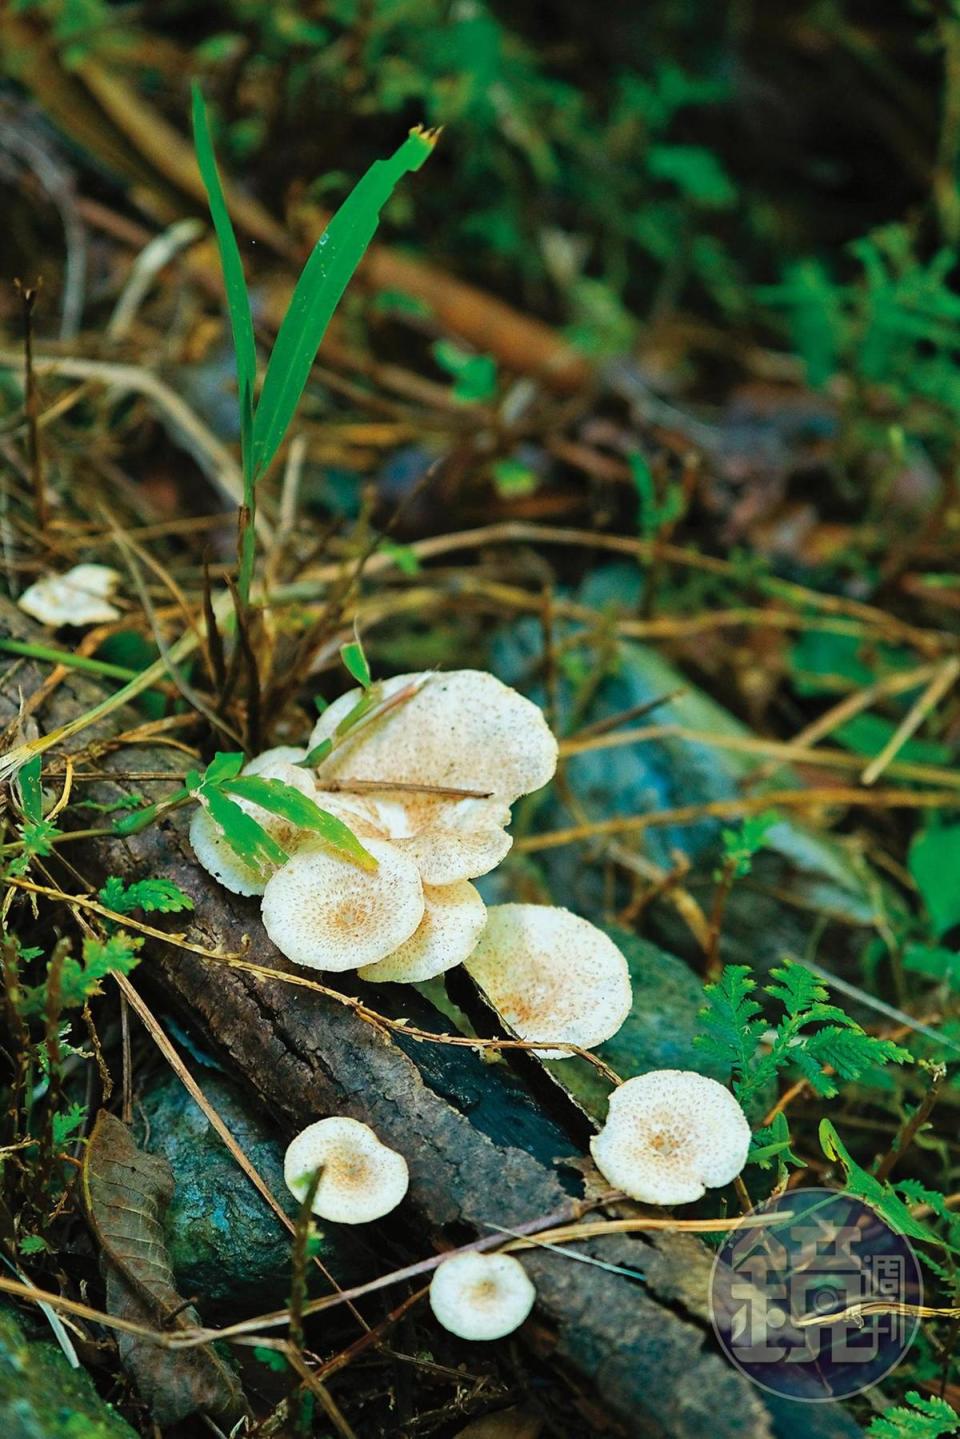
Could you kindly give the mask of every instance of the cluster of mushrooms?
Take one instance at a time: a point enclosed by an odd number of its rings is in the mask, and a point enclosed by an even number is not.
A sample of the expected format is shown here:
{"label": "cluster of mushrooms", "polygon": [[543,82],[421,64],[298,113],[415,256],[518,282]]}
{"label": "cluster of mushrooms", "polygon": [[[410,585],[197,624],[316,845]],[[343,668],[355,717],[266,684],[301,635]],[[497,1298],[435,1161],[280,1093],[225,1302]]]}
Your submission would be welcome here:
{"label": "cluster of mushrooms", "polygon": [[[511,847],[507,826],[514,801],[546,785],[557,767],[557,744],[539,708],[486,672],[465,670],[395,677],[378,684],[378,704],[370,722],[344,727],[364,693],[351,690],[322,713],[306,749],[277,747],[251,760],[244,773],[278,779],[304,793],[350,828],[377,864],[369,868],[248,800],[239,800],[290,856],[266,876],[243,863],[202,804],[191,822],[190,840],[200,863],[225,887],[240,895],[261,895],[263,925],[276,947],[295,964],[332,972],[354,970],[370,982],[422,982],[462,963],[507,1026],[544,1058],[563,1058],[613,1037],[630,1012],[632,998],[627,961],[606,934],[566,909],[528,904],[486,906],[471,881],[495,868]],[[590,1146],[599,1171],[615,1189],[636,1200],[663,1206],[690,1202],[737,1177],[746,1162],[751,1130],[740,1106],[725,1087],[694,1072],[663,1070],[627,1080],[611,1096],[607,1121]],[[288,1146],[285,1182],[301,1203],[313,1188],[312,1211],[332,1223],[365,1223],[385,1216],[403,1200],[410,1182],[407,1163],[363,1122],[334,1115],[308,1126]],[[536,1300],[534,1287],[518,1259],[470,1248],[440,1262],[429,1290],[434,1315],[449,1332],[473,1341],[498,1339],[523,1323]],[[318,748],[323,757],[315,768],[304,761]]]}

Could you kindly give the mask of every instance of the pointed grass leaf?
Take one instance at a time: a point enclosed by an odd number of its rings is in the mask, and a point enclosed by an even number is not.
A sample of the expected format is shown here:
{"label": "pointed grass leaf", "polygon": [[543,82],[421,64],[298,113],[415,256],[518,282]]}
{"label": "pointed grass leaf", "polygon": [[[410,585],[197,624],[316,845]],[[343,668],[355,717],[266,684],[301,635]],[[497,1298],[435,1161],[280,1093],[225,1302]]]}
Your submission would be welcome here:
{"label": "pointed grass leaf", "polygon": [[43,819],[41,777],[42,756],[36,755],[25,763],[21,768],[18,776],[24,817],[29,822],[35,824],[40,823]]}
{"label": "pointed grass leaf", "polygon": [[255,819],[236,803],[218,790],[210,789],[202,791],[202,799],[211,817],[222,832],[227,842],[234,851],[247,865],[261,873],[266,865],[282,865],[289,857],[283,848]]}
{"label": "pointed grass leaf", "polygon": [[362,645],[358,639],[341,646],[340,653],[341,661],[352,677],[366,690],[371,684],[371,673],[368,661]]}
{"label": "pointed grass leaf", "polygon": [[238,386],[242,401],[245,392],[252,397],[256,374],[256,352],[252,317],[241,258],[214,152],[206,109],[199,85],[194,83],[192,93],[192,115],[196,157],[205,188],[218,245],[235,350]]}
{"label": "pointed grass leaf", "polygon": [[390,159],[375,161],[331,219],[303,269],[271,354],[254,420],[254,466],[256,475],[267,469],[282,442],[308,378],[317,351],[331,317],[379,224],[380,212],[404,174],[418,170],[431,153],[437,134],[417,126]]}
{"label": "pointed grass leaf", "polygon": [[320,807],[306,795],[281,781],[255,776],[244,776],[224,784],[224,789],[281,816],[300,828],[312,830],[328,843],[367,869],[377,869],[377,861],[363,846],[346,824]]}

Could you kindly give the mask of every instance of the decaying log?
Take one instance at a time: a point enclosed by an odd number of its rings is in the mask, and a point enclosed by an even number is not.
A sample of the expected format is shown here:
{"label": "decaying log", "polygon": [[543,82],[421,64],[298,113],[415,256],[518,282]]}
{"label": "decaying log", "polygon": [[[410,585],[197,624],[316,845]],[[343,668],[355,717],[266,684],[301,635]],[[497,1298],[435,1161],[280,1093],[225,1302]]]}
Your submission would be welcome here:
{"label": "decaying log", "polygon": [[[290,1132],[319,1116],[336,1111],[364,1120],[409,1160],[411,1178],[409,1201],[386,1223],[414,1257],[427,1257],[429,1247],[486,1233],[490,1224],[508,1228],[562,1208],[577,1191],[576,1176],[557,1161],[576,1149],[553,1120],[542,1115],[504,1064],[487,1065],[473,1051],[386,1038],[350,1010],[322,996],[213,963],[157,942],[148,946],[134,981],[162,987]],[[605,1261],[643,1273],[645,1284],[544,1250],[523,1257],[538,1290],[538,1314],[554,1338],[553,1358],[592,1384],[601,1404],[626,1435],[662,1439],[845,1439],[861,1432],[841,1407],[776,1402],[751,1385],[717,1352],[705,1313],[709,1252],[688,1236],[662,1234],[657,1241],[608,1237],[579,1247]],[[196,908],[186,929],[189,940],[213,950],[236,952],[250,935],[249,957],[264,966],[290,968],[265,937],[255,902],[240,900],[218,887],[194,862],[180,814],[127,840],[80,842],[69,847],[69,859],[89,881],[99,883],[108,871],[129,878],[150,874],[171,878],[193,897]],[[46,731],[103,697],[98,685],[72,673],[37,717]],[[32,661],[5,662],[0,683],[0,717],[6,723],[44,675]],[[167,747],[117,749],[96,763],[116,771],[173,771],[183,760]],[[121,711],[79,739],[107,738],[137,725],[141,717]],[[37,632],[12,606],[1,603],[0,629],[23,640]],[[91,796],[102,801],[118,790],[107,781]],[[376,990],[375,1004],[387,1005],[389,986]],[[62,869],[65,889],[77,880]],[[403,1014],[416,1002],[403,995]],[[126,785],[147,794],[151,785]]]}

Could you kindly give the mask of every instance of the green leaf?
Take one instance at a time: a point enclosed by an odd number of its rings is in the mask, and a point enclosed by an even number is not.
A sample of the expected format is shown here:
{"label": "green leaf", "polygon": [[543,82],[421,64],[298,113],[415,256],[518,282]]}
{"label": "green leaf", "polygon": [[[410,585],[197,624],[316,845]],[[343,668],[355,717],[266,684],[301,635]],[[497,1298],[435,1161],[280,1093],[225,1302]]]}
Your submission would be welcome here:
{"label": "green leaf", "polygon": [[256,351],[251,308],[240,254],[214,152],[205,105],[199,84],[194,81],[192,92],[193,131],[197,161],[206,191],[218,245],[235,351],[238,388],[242,399],[245,391],[252,398],[256,377]]}
{"label": "green leaf", "polygon": [[388,160],[375,161],[327,225],[303,269],[271,354],[254,420],[253,439],[254,472],[260,474],[270,465],[290,424],[332,314],[377,229],[381,210],[404,174],[418,170],[430,154],[437,136],[417,128]]}
{"label": "green leaf", "polygon": [[876,1210],[894,1230],[903,1235],[924,1242],[943,1243],[933,1231],[914,1218],[908,1206],[901,1201],[891,1186],[860,1167],[848,1152],[830,1121],[824,1118],[819,1125],[819,1136],[822,1150],[828,1159],[839,1164],[843,1170],[847,1191],[855,1197],[864,1201]]}
{"label": "green leaf", "polygon": [[244,766],[245,758],[242,752],[217,752],[203,774],[201,782],[202,786],[221,786],[225,781],[234,779],[240,774]]}
{"label": "green leaf", "polygon": [[931,920],[935,934],[938,939],[960,922],[960,824],[942,825],[933,823],[915,837],[910,847],[908,864]]}
{"label": "green leaf", "polygon": [[789,1016],[795,1017],[803,1011],[809,1010],[812,1005],[828,1001],[829,994],[819,977],[803,965],[788,961],[782,967],[771,969],[771,977],[778,982],[766,986],[767,993],[780,1000]]}
{"label": "green leaf", "polygon": [[362,644],[358,639],[340,646],[340,658],[345,667],[353,678],[366,690],[371,684],[371,671]]}
{"label": "green leaf", "polygon": [[43,819],[41,777],[42,755],[36,755],[26,762],[21,768],[18,775],[24,818],[30,822],[38,825]]}
{"label": "green leaf", "polygon": [[262,874],[266,866],[282,865],[288,858],[286,851],[252,816],[216,788],[200,790],[203,804],[233,850],[247,865]]}
{"label": "green leaf", "polygon": [[301,829],[308,829],[318,834],[328,843],[368,869],[377,869],[377,861],[363,846],[346,824],[321,808],[305,794],[281,781],[255,776],[242,776],[223,785],[224,790],[254,803],[288,820]]}
{"label": "green leaf", "polygon": [[52,1137],[54,1146],[59,1148],[81,1128],[86,1118],[87,1112],[86,1108],[78,1103],[73,1103],[65,1112],[52,1114]]}
{"label": "green leaf", "polygon": [[495,398],[497,389],[497,367],[493,358],[484,354],[473,354],[446,340],[439,340],[432,347],[433,356],[440,367],[454,378],[453,397],[465,403],[485,403]]}
{"label": "green leaf", "polygon": [[333,747],[332,739],[326,738],[310,749],[303,760],[297,762],[300,767],[313,768],[319,765],[330,753]]}
{"label": "green leaf", "polygon": [[953,1435],[960,1431],[960,1417],[949,1403],[936,1396],[923,1397],[914,1389],[905,1394],[906,1403],[911,1407],[895,1406],[887,1409],[884,1414],[874,1417],[866,1432],[868,1439],[942,1439],[942,1436]]}
{"label": "green leaf", "polygon": [[39,1235],[27,1235],[20,1240],[19,1245],[19,1249],[22,1254],[26,1256],[30,1256],[42,1253],[49,1252],[49,1246],[45,1240]]}
{"label": "green leaf", "polygon": [[128,886],[117,876],[110,876],[100,890],[98,898],[104,906],[120,914],[128,914],[138,908],[147,912],[170,913],[193,909],[193,901],[172,881],[160,878],[147,878],[133,882]]}

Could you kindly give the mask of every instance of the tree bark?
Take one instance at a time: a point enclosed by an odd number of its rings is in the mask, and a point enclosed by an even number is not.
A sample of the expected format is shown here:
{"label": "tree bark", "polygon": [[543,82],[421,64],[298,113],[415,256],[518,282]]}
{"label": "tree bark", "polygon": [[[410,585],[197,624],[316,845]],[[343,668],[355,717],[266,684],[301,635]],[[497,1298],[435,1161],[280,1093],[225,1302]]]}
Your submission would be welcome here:
{"label": "tree bark", "polygon": [[[290,1133],[323,1115],[340,1112],[364,1121],[409,1160],[410,1198],[388,1223],[416,1258],[437,1246],[488,1233],[490,1224],[510,1228],[563,1207],[580,1189],[578,1176],[557,1161],[577,1150],[561,1124],[546,1114],[506,1064],[487,1065],[474,1051],[385,1037],[347,1008],[314,993],[221,966],[179,949],[150,942],[133,981],[160,987],[245,1080]],[[842,1439],[861,1432],[840,1406],[795,1404],[771,1399],[732,1368],[716,1349],[708,1318],[709,1250],[689,1236],[665,1233],[654,1241],[622,1237],[590,1241],[578,1250],[645,1275],[644,1283],[546,1251],[528,1251],[523,1261],[538,1289],[538,1315],[551,1334],[552,1362],[594,1385],[600,1404],[626,1435],[650,1439]],[[260,923],[257,902],[239,899],[219,887],[193,860],[182,812],[136,836],[71,844],[65,855],[95,885],[111,872],[122,877],[165,876],[193,897],[196,909],[184,927],[189,939],[210,949],[236,952],[249,935],[251,960],[276,969],[291,968],[268,940]],[[100,686],[72,672],[37,716],[46,731],[104,697]],[[43,677],[42,667],[23,660],[5,663],[0,682],[0,718],[7,722]],[[118,748],[96,764],[115,770],[174,771],[183,761],[168,747]],[[131,729],[142,717],[122,710],[79,738],[80,747]],[[168,786],[105,782],[83,788],[84,796],[104,800],[126,788],[159,797]],[[0,630],[21,640],[36,637],[37,630],[5,601],[0,606]],[[401,992],[401,1013],[430,1022],[415,995]],[[366,991],[385,1013],[392,986]],[[69,891],[77,880],[62,870],[63,887]]]}

